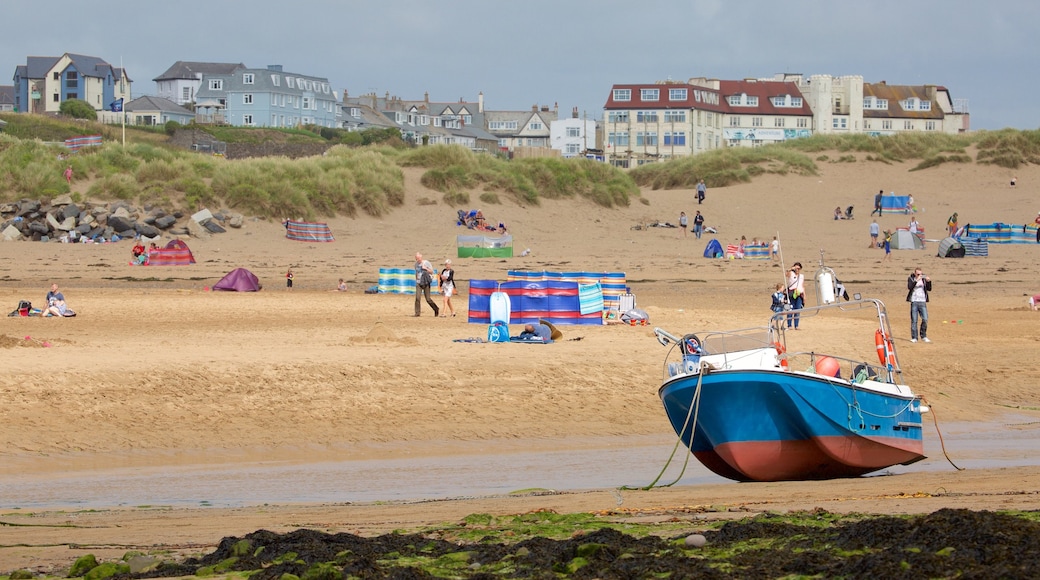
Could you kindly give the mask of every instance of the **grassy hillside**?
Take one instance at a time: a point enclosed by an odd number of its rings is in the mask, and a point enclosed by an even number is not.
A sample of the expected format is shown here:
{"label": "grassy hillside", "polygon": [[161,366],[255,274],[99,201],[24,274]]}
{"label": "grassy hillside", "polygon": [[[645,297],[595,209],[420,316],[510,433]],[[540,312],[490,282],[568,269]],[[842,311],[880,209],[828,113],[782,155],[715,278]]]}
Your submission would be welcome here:
{"label": "grassy hillside", "polygon": [[683,158],[642,166],[628,172],[638,185],[656,189],[693,188],[701,178],[710,187],[719,187],[740,182],[750,182],[754,176],[767,173],[813,175],[818,171],[818,163],[867,162],[888,163],[917,161],[911,171],[925,169],[948,163],[973,163],[990,164],[1013,169],[1025,164],[1040,164],[1040,131],[1001,130],[958,135],[916,133],[882,137],[873,137],[862,134],[838,135],[821,135],[755,148],[727,148],[688,158]]}
{"label": "grassy hillside", "polygon": [[[906,134],[888,137],[822,135],[758,148],[727,148],[692,157],[646,165],[627,172],[590,160],[546,158],[509,161],[496,156],[475,154],[458,146],[403,147],[334,145],[324,156],[291,160],[279,157],[237,160],[206,156],[169,146],[162,130],[127,127],[125,149],[121,144],[123,129],[89,122],[21,114],[0,114],[9,125],[0,138],[0,201],[73,194],[74,199],[109,200],[120,199],[191,210],[221,205],[263,217],[279,218],[288,215],[307,218],[365,214],[380,217],[405,202],[403,167],[423,167],[422,184],[442,194],[441,199],[417,199],[422,204],[444,203],[453,207],[467,206],[479,199],[485,205],[511,200],[521,205],[538,205],[542,199],[582,198],[604,207],[628,206],[639,194],[639,186],[655,189],[692,188],[703,177],[710,188],[747,181],[765,173],[815,175],[821,163],[867,162],[872,163],[917,162],[911,170],[920,170],[948,163],[986,163],[1008,168],[1040,163],[1040,131],[1007,130],[954,136],[942,134]],[[220,140],[239,143],[345,141],[337,131],[222,128],[207,128]],[[64,138],[87,134],[102,134],[107,144],[62,159]],[[73,165],[75,180],[70,188],[61,175],[66,163]]]}

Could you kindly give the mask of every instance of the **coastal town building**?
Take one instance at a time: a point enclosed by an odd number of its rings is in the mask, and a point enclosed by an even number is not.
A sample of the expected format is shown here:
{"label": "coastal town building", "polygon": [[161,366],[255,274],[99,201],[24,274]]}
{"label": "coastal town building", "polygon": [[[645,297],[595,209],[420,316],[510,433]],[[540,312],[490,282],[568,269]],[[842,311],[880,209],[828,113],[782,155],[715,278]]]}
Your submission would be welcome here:
{"label": "coastal town building", "polygon": [[0,112],[9,112],[15,110],[15,91],[13,85],[2,85],[0,88]]}
{"label": "coastal town building", "polygon": [[64,101],[72,99],[83,100],[99,111],[110,108],[111,104],[119,99],[130,100],[132,82],[123,68],[113,66],[97,57],[66,53],[58,57],[45,57],[33,56],[27,57],[26,64],[16,66],[14,77],[14,110],[21,112],[44,113],[57,113]]}
{"label": "coastal town building", "polygon": [[597,125],[596,120],[579,117],[578,107],[574,107],[570,118],[560,119],[550,124],[550,141],[552,149],[558,151],[562,157],[569,158],[585,156],[591,152],[595,155],[602,146],[598,141]]}
{"label": "coastal town building", "polygon": [[550,127],[558,118],[558,105],[553,107],[533,105],[529,111],[518,111],[500,110],[492,111],[484,110],[481,98],[481,110],[484,114],[486,130],[497,138],[499,152],[511,155],[522,154],[533,154],[531,150],[544,149],[551,149],[551,140]]}
{"label": "coastal town building", "polygon": [[872,135],[891,135],[903,132],[937,132],[955,134],[971,130],[967,100],[954,100],[946,87],[934,85],[907,86],[864,82],[861,76],[847,76],[780,74],[771,78],[734,80],[692,78],[685,82],[668,80],[644,84],[615,84],[604,108],[604,122],[606,161],[621,167],[636,166],[666,158],[693,155],[717,148],[739,146],[752,147],[820,134],[862,133]]}
{"label": "coastal town building", "polygon": [[232,75],[236,70],[247,68],[243,63],[221,63],[177,61],[164,72],[154,79],[156,90],[155,96],[169,100],[179,105],[194,105],[204,75]]}
{"label": "coastal town building", "polygon": [[482,128],[483,114],[481,110],[483,95],[479,95],[477,103],[466,102],[462,99],[456,102],[439,102],[431,101],[427,92],[421,100],[408,100],[386,93],[382,98],[373,93],[352,97],[344,90],[343,113],[343,127],[361,129],[356,123],[364,123],[365,108],[376,111],[400,130],[404,140],[417,145],[448,144],[460,145],[476,151],[494,151],[498,139]]}
{"label": "coastal town building", "polygon": [[246,68],[236,69],[230,73],[204,73],[196,97],[196,122],[226,123],[234,126],[287,128],[302,125],[315,125],[323,127],[338,127],[340,114],[339,99],[326,78],[285,72],[280,65],[269,65],[266,69]]}
{"label": "coastal town building", "polygon": [[170,121],[174,121],[182,125],[186,125],[192,122],[196,116],[192,111],[169,100],[164,98],[149,96],[144,96],[135,99],[124,104],[123,111],[128,125],[149,126],[163,125]]}

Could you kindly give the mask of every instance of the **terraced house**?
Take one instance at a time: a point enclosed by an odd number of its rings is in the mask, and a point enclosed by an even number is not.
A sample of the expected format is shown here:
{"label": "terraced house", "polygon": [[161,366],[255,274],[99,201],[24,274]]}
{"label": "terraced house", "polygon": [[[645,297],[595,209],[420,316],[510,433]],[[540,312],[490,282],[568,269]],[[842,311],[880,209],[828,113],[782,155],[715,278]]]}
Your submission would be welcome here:
{"label": "terraced house", "polygon": [[196,95],[196,118],[198,122],[221,122],[236,126],[259,127],[295,127],[301,125],[316,125],[324,127],[337,127],[340,110],[337,93],[333,91],[327,78],[285,72],[280,65],[270,65],[265,69],[241,68],[229,73],[204,73]]}
{"label": "terraced house", "polygon": [[908,131],[957,133],[970,130],[967,100],[953,100],[948,89],[936,85],[904,86],[864,83],[862,77],[782,74],[763,79],[727,80],[692,78],[687,81],[661,81],[650,84],[615,84],[604,108],[605,153],[608,162],[621,167],[637,166],[665,158],[693,155],[714,149],[737,146],[752,147],[804,137],[817,133],[858,133],[885,135]]}
{"label": "terraced house", "polygon": [[97,57],[66,53],[59,57],[27,57],[26,64],[17,66],[14,75],[15,109],[21,112],[44,113],[57,113],[64,101],[72,99],[83,100],[99,111],[107,109],[112,102],[118,99],[130,100],[132,82],[123,68],[113,66]]}

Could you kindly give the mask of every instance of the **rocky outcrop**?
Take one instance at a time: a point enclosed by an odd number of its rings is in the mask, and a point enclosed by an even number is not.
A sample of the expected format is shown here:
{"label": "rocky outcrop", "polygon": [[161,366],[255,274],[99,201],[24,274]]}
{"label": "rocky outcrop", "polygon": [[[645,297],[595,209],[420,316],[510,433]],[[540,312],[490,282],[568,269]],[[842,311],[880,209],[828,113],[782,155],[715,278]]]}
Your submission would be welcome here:
{"label": "rocky outcrop", "polygon": [[69,242],[88,241],[99,242],[142,237],[153,239],[160,237],[165,232],[175,236],[188,234],[204,237],[225,232],[227,227],[241,227],[244,218],[239,214],[223,210],[213,213],[206,209],[190,216],[181,211],[170,211],[149,205],[138,208],[124,201],[108,203],[98,202],[75,203],[69,195],[62,195],[49,200],[37,200],[25,199],[15,202],[0,204],[0,241],[60,241]]}

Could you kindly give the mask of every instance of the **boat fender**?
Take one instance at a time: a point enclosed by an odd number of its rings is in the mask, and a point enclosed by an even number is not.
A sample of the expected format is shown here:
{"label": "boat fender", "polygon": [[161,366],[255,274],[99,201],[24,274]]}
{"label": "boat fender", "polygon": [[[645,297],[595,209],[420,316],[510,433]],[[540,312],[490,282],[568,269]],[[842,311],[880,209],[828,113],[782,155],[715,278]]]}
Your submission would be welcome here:
{"label": "boat fender", "polygon": [[782,367],[786,369],[790,366],[785,355],[787,349],[778,341],[774,342],[774,346],[777,352],[778,358]]}
{"label": "boat fender", "polygon": [[875,340],[877,352],[879,360],[882,365],[890,365],[894,369],[896,365],[895,360],[894,347],[891,338],[887,337],[881,329],[877,329],[875,335]]}

